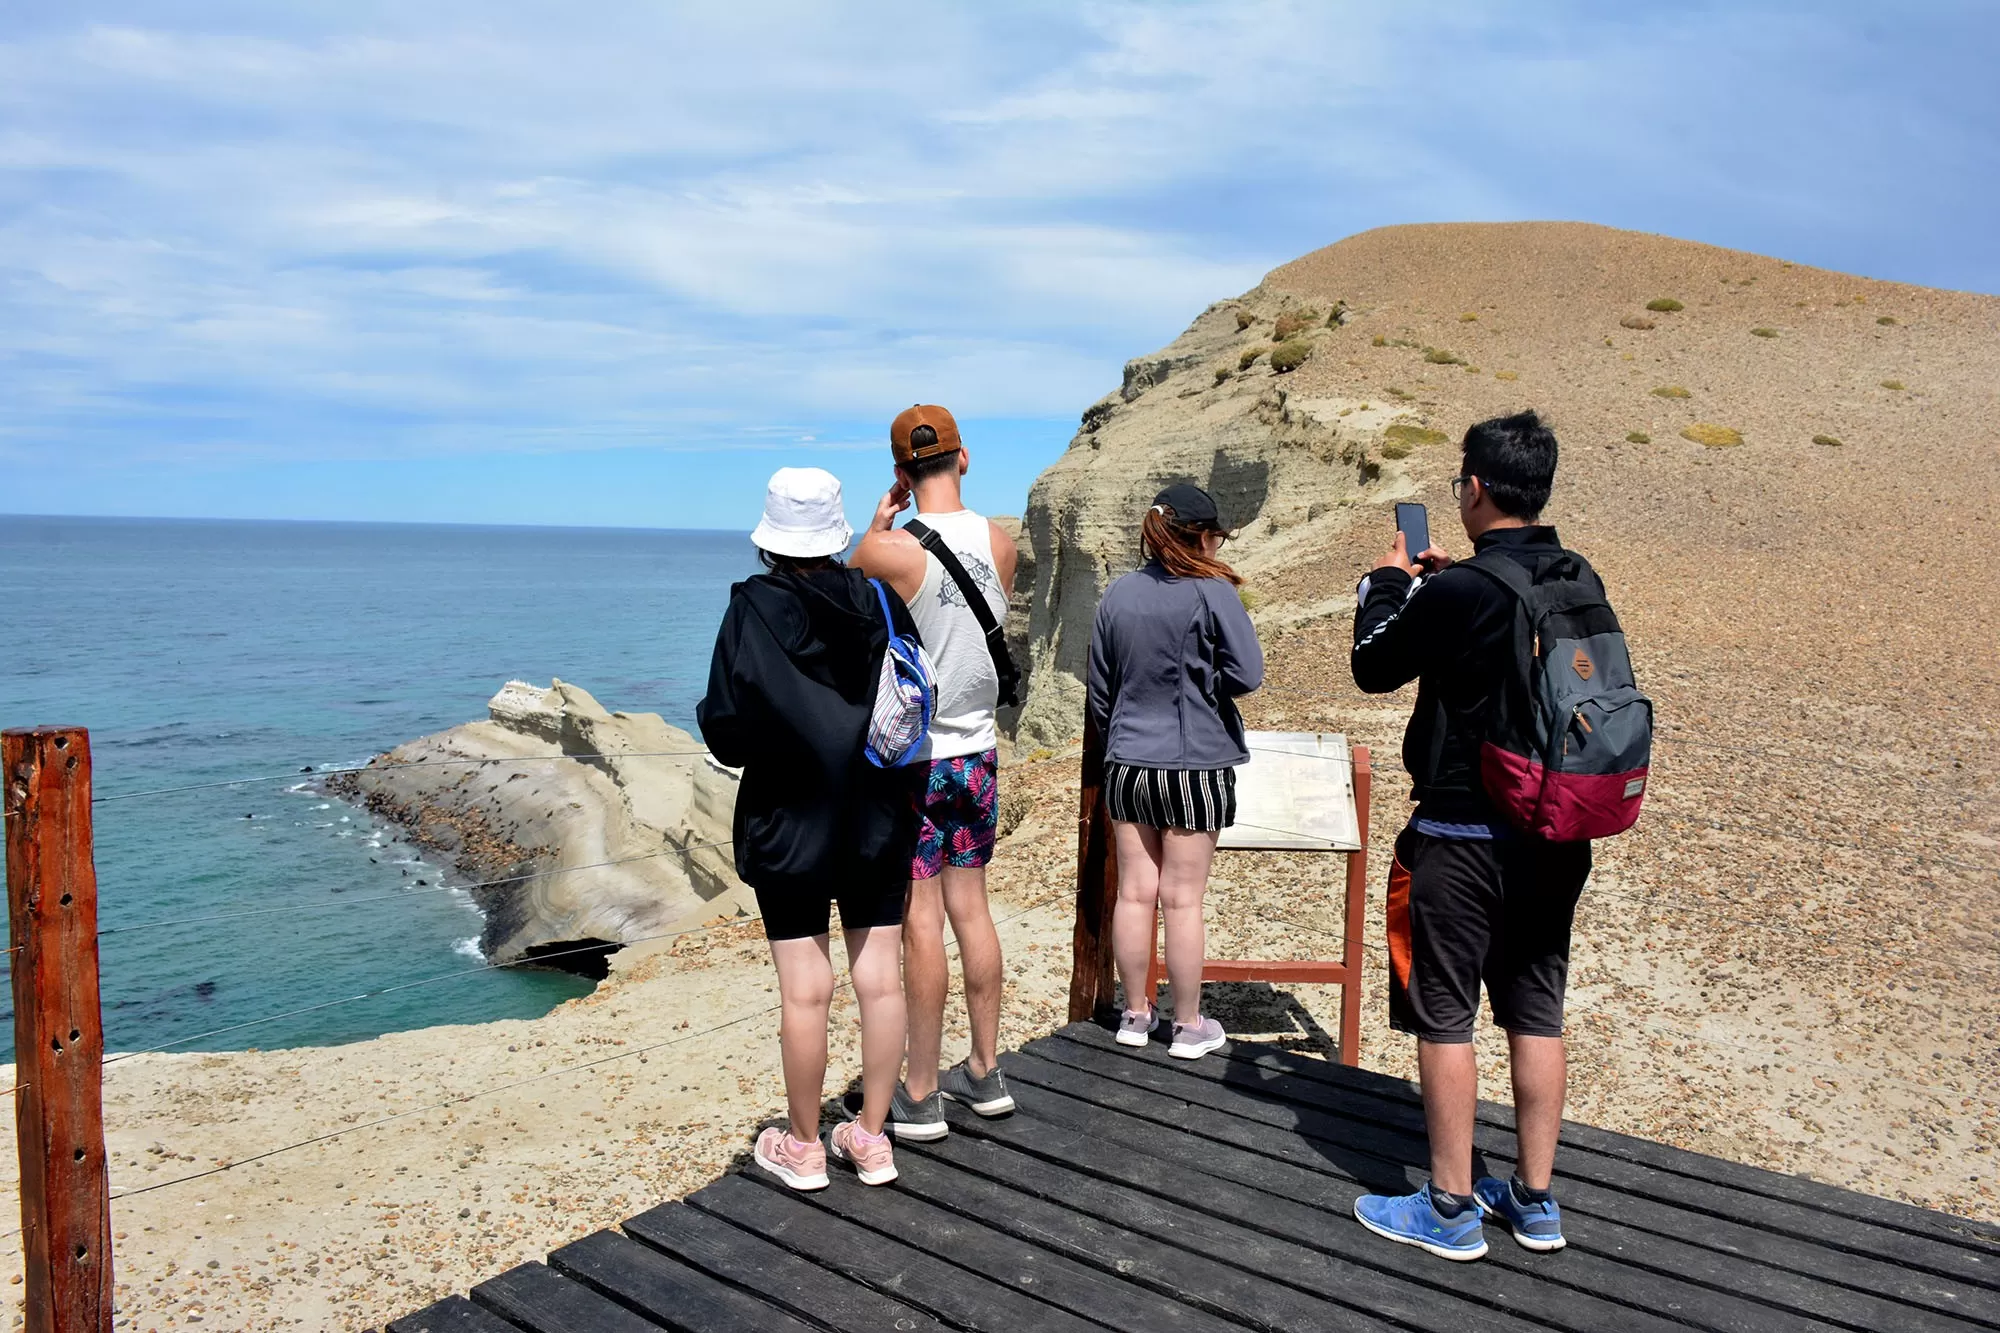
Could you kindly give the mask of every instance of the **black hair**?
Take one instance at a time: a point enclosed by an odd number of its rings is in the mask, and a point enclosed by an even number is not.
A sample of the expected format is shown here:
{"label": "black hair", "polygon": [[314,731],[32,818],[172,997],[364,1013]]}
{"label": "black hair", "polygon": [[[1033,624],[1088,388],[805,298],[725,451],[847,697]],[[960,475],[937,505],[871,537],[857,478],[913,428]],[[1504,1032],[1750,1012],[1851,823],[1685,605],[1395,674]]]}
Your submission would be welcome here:
{"label": "black hair", "polygon": [[1527,520],[1537,519],[1550,498],[1558,459],[1557,437],[1532,409],[1520,413],[1479,422],[1468,429],[1463,442],[1462,474],[1478,478],[1498,508],[1510,516]]}
{"label": "black hair", "polygon": [[[897,465],[912,484],[942,473],[948,468],[955,468],[959,457],[958,449],[915,459]],[[938,439],[936,429],[926,424],[915,427],[911,433],[910,440],[913,451],[934,447]]]}
{"label": "black hair", "polygon": [[797,573],[826,568],[840,568],[844,564],[838,555],[809,558],[794,557],[778,554],[759,548],[758,552],[759,560],[768,571],[784,574]]}

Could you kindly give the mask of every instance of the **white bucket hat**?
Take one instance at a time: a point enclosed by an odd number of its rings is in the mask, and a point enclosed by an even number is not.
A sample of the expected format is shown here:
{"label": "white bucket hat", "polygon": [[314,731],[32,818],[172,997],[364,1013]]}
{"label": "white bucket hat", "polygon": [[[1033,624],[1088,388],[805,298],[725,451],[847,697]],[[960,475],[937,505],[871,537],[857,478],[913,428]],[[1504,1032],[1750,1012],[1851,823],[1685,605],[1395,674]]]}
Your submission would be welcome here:
{"label": "white bucket hat", "polygon": [[845,551],[852,538],[852,529],[845,519],[840,481],[824,469],[785,467],[774,473],[768,485],[763,518],[751,535],[755,546],[777,555],[806,559],[835,556]]}

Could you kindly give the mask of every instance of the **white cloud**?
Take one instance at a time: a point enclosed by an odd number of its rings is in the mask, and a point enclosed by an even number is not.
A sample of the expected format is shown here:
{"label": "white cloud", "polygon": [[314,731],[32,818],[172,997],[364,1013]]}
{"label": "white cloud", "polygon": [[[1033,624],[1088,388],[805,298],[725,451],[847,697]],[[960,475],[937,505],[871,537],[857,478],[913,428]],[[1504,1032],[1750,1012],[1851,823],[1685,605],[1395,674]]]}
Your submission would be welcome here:
{"label": "white cloud", "polygon": [[[1069,416],[1116,381],[1118,362],[1160,344],[1210,301],[1246,288],[1268,267],[1368,224],[1447,217],[1588,216],[1823,259],[1967,246],[1991,205],[1993,102],[1979,79],[1899,81],[1897,71],[1979,43],[1937,41],[1942,10],[1873,35],[1855,18],[1756,9],[1609,18],[1593,7],[1281,3],[987,7],[767,5],[579,12],[466,0],[461,5],[219,8],[211,22],[168,20],[150,5],[101,10],[98,22],[0,20],[0,433],[13,468],[67,456],[318,456],[716,443],[769,425],[828,449],[897,402],[941,398],[970,416]],[[1932,186],[1923,218],[1894,207],[1894,186]],[[1839,73],[1873,70],[1870,106]],[[1990,265],[1957,285],[2000,284]]]}

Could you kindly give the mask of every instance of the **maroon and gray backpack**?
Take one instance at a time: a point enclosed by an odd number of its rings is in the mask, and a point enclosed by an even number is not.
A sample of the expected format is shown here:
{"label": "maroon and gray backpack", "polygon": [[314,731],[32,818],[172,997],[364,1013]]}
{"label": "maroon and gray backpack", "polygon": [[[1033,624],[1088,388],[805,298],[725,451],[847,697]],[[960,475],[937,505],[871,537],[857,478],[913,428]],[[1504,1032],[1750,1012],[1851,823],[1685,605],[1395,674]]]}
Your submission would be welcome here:
{"label": "maroon and gray backpack", "polygon": [[1482,737],[1479,765],[1484,788],[1510,823],[1524,832],[1552,841],[1571,842],[1613,836],[1631,827],[1638,817],[1649,773],[1653,705],[1636,686],[1625,638],[1598,576],[1580,556],[1566,550],[1540,561],[1532,572],[1503,554],[1476,556],[1455,566],[1477,570],[1509,593],[1517,609],[1513,634],[1514,667],[1509,683],[1496,692],[1496,710]]}

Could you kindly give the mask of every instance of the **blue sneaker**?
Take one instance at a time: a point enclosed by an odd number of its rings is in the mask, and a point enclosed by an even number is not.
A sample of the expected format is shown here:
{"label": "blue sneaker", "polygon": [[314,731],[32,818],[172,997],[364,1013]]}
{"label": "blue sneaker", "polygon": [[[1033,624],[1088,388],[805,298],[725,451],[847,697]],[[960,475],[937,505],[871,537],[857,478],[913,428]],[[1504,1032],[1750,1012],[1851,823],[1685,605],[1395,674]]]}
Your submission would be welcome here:
{"label": "blue sneaker", "polygon": [[1479,1211],[1508,1226],[1518,1244],[1531,1251],[1550,1252],[1562,1249],[1566,1243],[1561,1231],[1559,1208],[1552,1197],[1545,1202],[1520,1202],[1509,1181],[1486,1177],[1476,1181],[1473,1196]]}
{"label": "blue sneaker", "polygon": [[1364,1195],[1357,1199],[1353,1209],[1357,1220],[1369,1230],[1392,1241],[1413,1245],[1445,1259],[1460,1261],[1476,1260],[1487,1254],[1479,1207],[1470,1207],[1457,1217],[1446,1219],[1437,1211],[1428,1185],[1407,1196]]}

